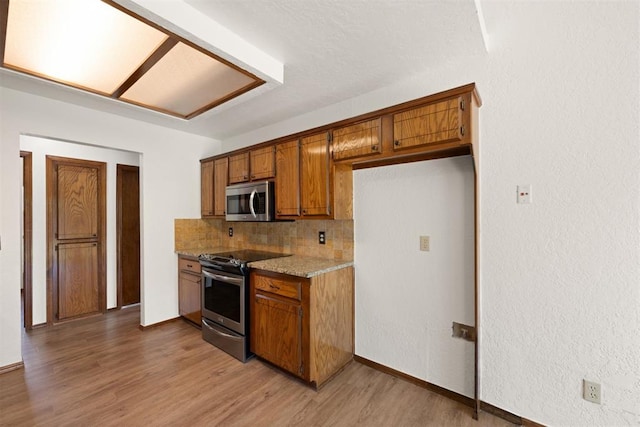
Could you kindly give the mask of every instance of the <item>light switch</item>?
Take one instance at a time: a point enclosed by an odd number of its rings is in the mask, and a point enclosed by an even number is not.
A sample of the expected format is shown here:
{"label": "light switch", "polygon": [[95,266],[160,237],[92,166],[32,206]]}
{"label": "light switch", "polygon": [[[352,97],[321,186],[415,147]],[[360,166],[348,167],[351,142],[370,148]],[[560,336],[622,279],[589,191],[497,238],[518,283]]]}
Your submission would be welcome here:
{"label": "light switch", "polygon": [[517,188],[517,203],[520,204],[531,204],[532,202],[532,188],[530,184],[525,184],[527,185],[518,185]]}

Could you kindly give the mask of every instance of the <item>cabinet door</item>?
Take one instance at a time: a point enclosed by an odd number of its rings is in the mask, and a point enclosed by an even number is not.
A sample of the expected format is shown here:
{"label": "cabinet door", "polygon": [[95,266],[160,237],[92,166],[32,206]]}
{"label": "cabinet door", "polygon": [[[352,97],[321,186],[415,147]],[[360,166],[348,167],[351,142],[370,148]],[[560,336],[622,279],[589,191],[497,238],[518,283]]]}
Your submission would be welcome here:
{"label": "cabinet door", "polygon": [[338,160],[368,156],[381,153],[381,118],[375,119],[336,129],[333,132],[333,159]]}
{"label": "cabinet door", "polygon": [[214,202],[213,204],[215,216],[224,216],[226,208],[226,197],[225,193],[228,182],[228,157],[215,160],[214,169],[214,189],[213,193]]}
{"label": "cabinet door", "polygon": [[249,152],[239,154],[235,155],[229,157],[229,184],[245,182],[249,181]]}
{"label": "cabinet door", "polygon": [[275,194],[276,212],[277,216],[300,216],[300,189],[299,146],[298,139],[288,142],[276,145],[276,177]]}
{"label": "cabinet door", "polygon": [[251,180],[257,180],[271,178],[275,176],[275,146],[272,146],[250,151],[250,162]]}
{"label": "cabinet door", "polygon": [[462,120],[463,100],[462,96],[442,101],[418,108],[395,114],[393,118],[394,124],[394,150],[410,148],[431,144],[460,141],[464,135],[464,130],[461,126]]}
{"label": "cabinet door", "polygon": [[256,291],[254,299],[254,306],[253,317],[254,327],[251,338],[252,350],[255,354],[296,375],[304,376],[302,356],[302,308],[300,304],[273,298]]}
{"label": "cabinet door", "polygon": [[209,161],[201,162],[201,217],[209,217],[214,215],[214,164],[213,159]]}
{"label": "cabinet door", "polygon": [[323,133],[301,139],[301,145],[300,165],[301,171],[301,202],[302,214],[306,216],[321,215],[330,215],[330,188],[329,151],[327,133]]}
{"label": "cabinet door", "polygon": [[201,290],[200,288],[201,280],[200,276],[184,272],[180,272],[179,285],[179,314],[199,325],[201,321]]}

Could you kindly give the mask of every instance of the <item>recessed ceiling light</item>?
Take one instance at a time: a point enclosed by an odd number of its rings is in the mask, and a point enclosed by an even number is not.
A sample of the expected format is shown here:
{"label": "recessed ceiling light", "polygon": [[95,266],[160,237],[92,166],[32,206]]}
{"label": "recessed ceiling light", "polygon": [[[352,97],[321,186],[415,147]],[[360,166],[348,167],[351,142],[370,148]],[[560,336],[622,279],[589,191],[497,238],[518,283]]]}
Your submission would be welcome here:
{"label": "recessed ceiling light", "polygon": [[5,30],[0,35],[0,56],[2,67],[60,83],[182,118],[189,119],[237,96],[263,84],[263,80],[180,37],[124,9],[113,1],[87,0],[0,0],[0,22]]}

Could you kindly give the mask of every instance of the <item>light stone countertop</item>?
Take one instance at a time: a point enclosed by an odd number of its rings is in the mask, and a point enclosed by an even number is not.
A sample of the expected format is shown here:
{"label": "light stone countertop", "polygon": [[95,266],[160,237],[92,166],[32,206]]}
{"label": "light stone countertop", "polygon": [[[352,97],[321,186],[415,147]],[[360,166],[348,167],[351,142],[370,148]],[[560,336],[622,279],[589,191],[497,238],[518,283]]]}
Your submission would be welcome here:
{"label": "light stone countertop", "polygon": [[[353,261],[312,257],[300,255],[288,255],[279,258],[275,258],[247,263],[250,268],[285,274],[305,278],[309,278],[332,271],[355,265]],[[175,251],[175,254],[197,258],[200,254],[207,253],[223,253],[232,250],[238,250],[237,248],[219,247],[213,247],[211,248],[185,249]]]}
{"label": "light stone countertop", "polygon": [[250,268],[285,274],[305,278],[309,278],[332,271],[355,265],[353,261],[328,259],[311,257],[299,255],[292,255],[284,257],[252,262],[248,264]]}

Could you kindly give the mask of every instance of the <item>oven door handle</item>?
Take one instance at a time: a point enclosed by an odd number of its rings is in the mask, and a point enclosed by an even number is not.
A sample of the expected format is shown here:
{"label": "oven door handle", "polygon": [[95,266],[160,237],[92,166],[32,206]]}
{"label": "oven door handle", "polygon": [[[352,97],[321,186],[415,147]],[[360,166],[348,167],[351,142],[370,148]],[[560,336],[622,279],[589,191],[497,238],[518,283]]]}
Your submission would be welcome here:
{"label": "oven door handle", "polygon": [[237,285],[242,285],[243,281],[243,279],[242,278],[238,278],[220,275],[218,274],[211,273],[203,269],[202,274],[205,276],[222,282],[229,283]]}
{"label": "oven door handle", "polygon": [[257,193],[257,190],[254,189],[251,193],[249,203],[250,211],[253,217],[256,218],[256,215],[254,207],[254,200]]}
{"label": "oven door handle", "polygon": [[211,331],[226,338],[234,339],[235,340],[239,341],[243,338],[236,336],[232,335],[221,331],[213,325],[208,322],[207,319],[203,318],[202,317],[202,321],[204,325],[208,327]]}

